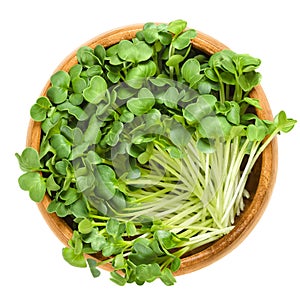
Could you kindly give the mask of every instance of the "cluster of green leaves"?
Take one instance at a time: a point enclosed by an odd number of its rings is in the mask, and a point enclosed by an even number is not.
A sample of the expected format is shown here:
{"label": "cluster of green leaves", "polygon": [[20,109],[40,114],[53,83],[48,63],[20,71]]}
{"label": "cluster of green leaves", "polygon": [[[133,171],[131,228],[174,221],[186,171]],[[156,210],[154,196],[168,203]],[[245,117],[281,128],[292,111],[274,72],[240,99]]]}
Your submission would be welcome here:
{"label": "cluster of green leaves", "polygon": [[[141,285],[147,282],[151,282],[159,278],[167,285],[172,285],[176,281],[171,273],[179,269],[180,263],[180,259],[168,251],[183,242],[173,233],[163,230],[155,230],[154,235],[151,227],[155,226],[155,222],[148,220],[138,225],[129,221],[125,222],[121,222],[114,218],[110,218],[100,217],[102,222],[96,222],[86,218],[79,218],[75,220],[78,222],[78,230],[74,230],[72,238],[69,242],[69,246],[63,249],[63,258],[72,265],[78,267],[89,267],[93,276],[98,277],[101,273],[96,267],[100,265],[92,258],[86,259],[84,255],[89,254],[97,253],[101,251],[102,255],[108,258],[99,264],[112,263],[113,269],[111,280],[119,285],[134,282]],[[165,267],[161,268],[160,263],[168,261],[170,268]],[[135,239],[128,239],[128,237],[136,237]],[[140,237],[143,233],[145,237]],[[147,235],[152,235],[150,239]]]}
{"label": "cluster of green leaves", "polygon": [[[30,111],[31,118],[41,123],[42,135],[39,152],[29,147],[17,156],[21,170],[26,172],[18,178],[21,189],[28,191],[31,199],[39,203],[47,192],[51,199],[47,212],[72,219],[74,232],[68,247],[63,249],[63,258],[72,265],[78,267],[89,267],[94,277],[100,276],[99,265],[110,262],[114,269],[111,280],[120,285],[133,282],[141,284],[160,278],[167,286],[175,283],[173,274],[180,266],[180,257],[189,251],[217,239],[231,230],[234,217],[242,210],[247,178],[253,166],[261,153],[277,133],[290,131],[296,122],[286,117],[285,112],[280,112],[273,121],[260,119],[252,112],[260,108],[259,100],[248,97],[250,92],[259,82],[262,75],[257,71],[261,61],[246,54],[237,54],[229,50],[224,50],[209,56],[193,48],[192,39],[197,35],[195,30],[186,28],[186,21],[176,20],[168,24],[147,23],[134,39],[122,41],[105,49],[101,44],[92,49],[86,46],[80,48],[77,53],[78,62],[68,72],[60,70],[50,77],[51,85],[44,96],[38,98]],[[249,157],[245,169],[240,170],[245,157]],[[94,258],[99,252],[104,258],[99,261]]]}

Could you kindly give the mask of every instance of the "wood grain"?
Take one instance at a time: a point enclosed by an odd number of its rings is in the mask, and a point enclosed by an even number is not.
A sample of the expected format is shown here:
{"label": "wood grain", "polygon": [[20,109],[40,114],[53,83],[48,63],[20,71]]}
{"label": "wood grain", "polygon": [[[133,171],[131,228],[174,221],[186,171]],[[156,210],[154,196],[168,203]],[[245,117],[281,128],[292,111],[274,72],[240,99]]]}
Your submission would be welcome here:
{"label": "wood grain", "polygon": [[[276,137],[265,150],[250,175],[247,186],[252,198],[247,203],[246,208],[236,222],[235,227],[230,233],[213,243],[190,254],[182,259],[181,267],[174,275],[180,275],[195,271],[208,265],[219,259],[231,251],[236,247],[247,237],[259,220],[266,208],[271,196],[276,178],[278,157],[277,142]],[[72,235],[72,230],[65,221],[54,213],[50,214],[47,211],[47,207],[51,200],[47,194],[41,203],[37,205],[48,226],[65,246]],[[142,30],[143,24],[137,24],[116,29],[100,35],[83,44],[94,48],[97,44],[101,44],[105,47],[111,46],[123,39],[130,39],[134,37],[137,31]],[[197,36],[193,41],[193,46],[198,49],[208,54],[212,54],[223,49],[229,48],[215,39],[203,33],[198,31]],[[260,99],[262,110],[257,111],[258,116],[263,119],[267,119],[271,120],[273,117],[267,98],[261,86],[257,86],[251,93],[251,96]],[[39,150],[41,134],[41,128],[40,123],[30,120],[28,130],[26,145]],[[73,65],[77,63],[76,54],[77,48],[72,53],[65,58],[54,71],[61,70],[68,71]],[[50,84],[49,80],[40,94],[45,95]],[[103,269],[112,270],[111,265],[104,265]],[[96,257],[101,260],[101,255]]]}

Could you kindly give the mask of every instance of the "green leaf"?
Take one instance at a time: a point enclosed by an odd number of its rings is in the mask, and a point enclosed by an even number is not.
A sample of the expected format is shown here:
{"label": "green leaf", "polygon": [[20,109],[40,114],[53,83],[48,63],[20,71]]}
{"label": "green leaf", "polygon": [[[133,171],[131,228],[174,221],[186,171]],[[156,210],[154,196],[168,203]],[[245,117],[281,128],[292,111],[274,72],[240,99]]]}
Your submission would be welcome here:
{"label": "green leaf", "polygon": [[44,179],[39,173],[35,172],[29,172],[20,176],[18,180],[19,185],[21,189],[28,191],[31,199],[36,202],[39,202],[43,200],[46,190],[46,183]]}
{"label": "green leaf", "polygon": [[157,239],[159,243],[160,243],[162,247],[166,249],[170,249],[174,248],[177,244],[174,239],[174,237],[172,233],[168,231],[164,230],[157,230],[154,234],[155,239]]}
{"label": "green leaf", "polygon": [[41,97],[39,98],[38,98],[35,104],[31,107],[30,111],[30,115],[33,120],[40,122],[44,120],[45,120],[47,113],[49,110],[51,106],[51,103],[47,97]]}
{"label": "green leaf", "polygon": [[202,95],[200,96],[199,96],[197,101],[198,102],[187,105],[185,109],[183,111],[183,115],[188,122],[193,124],[194,123],[198,123],[202,120],[201,119],[213,113],[215,103],[217,103],[217,98],[212,95]]}
{"label": "green leaf", "polygon": [[151,44],[158,40],[159,39],[159,35],[158,31],[156,27],[152,28],[148,28],[143,30],[143,33],[145,41],[149,44]]}
{"label": "green leaf", "polygon": [[[100,124],[100,122],[97,117],[97,114],[93,114],[90,118],[88,122],[88,125],[84,125],[88,128],[84,128],[83,140],[89,144],[89,145],[98,143],[101,137]],[[78,145],[82,143],[82,141],[78,141]],[[97,106],[100,107],[101,105],[101,104]]]}
{"label": "green leaf", "polygon": [[67,98],[68,94],[68,90],[64,88],[55,86],[51,86],[47,91],[47,96],[50,100],[52,102],[55,104],[59,104],[64,102]]}
{"label": "green leaf", "polygon": [[[123,62],[117,54],[117,53],[114,55],[108,56],[109,61],[112,66],[116,67],[115,69],[110,68],[112,67],[106,66],[105,67],[109,70],[109,74],[110,73],[117,77],[117,73],[118,75],[119,73],[117,67],[119,66],[122,65]],[[116,46],[118,46],[117,44]],[[117,72],[115,71],[117,70]],[[110,76],[109,78],[111,78]]]}
{"label": "green leaf", "polygon": [[281,112],[277,114],[274,119],[274,123],[278,130],[283,132],[286,133],[293,129],[293,128],[297,122],[296,120],[289,118],[287,118],[286,113],[283,111],[279,111]]}
{"label": "green leaf", "polygon": [[89,77],[93,77],[97,75],[102,75],[103,73],[102,67],[99,65],[94,65],[90,67],[86,70],[86,76]]}
{"label": "green leaf", "polygon": [[170,67],[171,66],[175,67],[176,66],[184,60],[184,57],[183,56],[178,54],[175,54],[173,55],[167,60],[166,65]]}
{"label": "green leaf", "polygon": [[247,54],[236,54],[232,56],[232,59],[236,66],[240,74],[246,72],[251,72],[253,71],[260,66],[261,62],[261,60],[253,57]]}
{"label": "green leaf", "polygon": [[144,88],[143,88],[139,91],[138,98],[133,98],[128,100],[127,102],[127,106],[128,110],[137,116],[140,116],[150,111],[154,105],[155,103],[155,99],[153,95],[148,89]]}
{"label": "green leaf", "polygon": [[164,268],[161,273],[161,274],[160,278],[165,285],[170,286],[175,284],[176,280],[170,269],[166,268]]}
{"label": "green leaf", "polygon": [[97,194],[103,198],[105,200],[110,200],[115,195],[116,191],[115,185],[116,183],[116,175],[113,169],[110,167],[106,165],[98,165],[97,167],[97,171],[95,175],[96,184],[96,188]]}
{"label": "green leaf", "polygon": [[137,159],[140,164],[146,164],[150,159],[152,154],[146,151],[138,155]]}
{"label": "green leaf", "polygon": [[239,136],[244,136],[246,135],[245,126],[241,125],[237,125],[239,126],[232,126],[231,130],[230,131],[229,139],[232,139]]}
{"label": "green leaf", "polygon": [[144,281],[148,282],[152,282],[153,281],[157,278],[160,277],[161,273],[159,265],[157,263],[154,263],[150,264],[142,264],[137,266],[136,271],[136,276],[138,280],[144,282]]}
{"label": "green leaf", "polygon": [[171,158],[180,159],[184,157],[184,153],[183,150],[181,150],[175,146],[169,146],[166,150],[168,151]]}
{"label": "green leaf", "polygon": [[170,268],[172,272],[175,272],[180,268],[181,262],[180,258],[176,257],[174,257],[174,259],[171,264]]}
{"label": "green leaf", "polygon": [[112,126],[111,128],[105,136],[102,141],[103,144],[106,144],[113,147],[119,142],[119,137],[123,129],[123,123],[119,121],[115,121]]}
{"label": "green leaf", "polygon": [[250,124],[247,128],[247,136],[250,141],[261,141],[265,138],[267,131],[266,133],[266,128],[263,126],[255,126],[254,124]]}
{"label": "green leaf", "polygon": [[260,105],[260,103],[259,99],[252,98],[248,97],[244,97],[246,98],[243,98],[242,102],[245,102],[256,108],[261,109],[262,109]]}
{"label": "green leaf", "polygon": [[187,22],[183,20],[179,19],[173,21],[168,24],[167,30],[175,35],[179,35],[186,27],[187,26]]}
{"label": "green leaf", "polygon": [[118,44],[118,56],[122,59],[126,61],[127,60],[133,62],[135,62],[135,49],[132,42],[128,40],[124,39],[126,40],[121,40]]}
{"label": "green leaf", "polygon": [[251,72],[245,73],[238,77],[238,82],[242,89],[246,92],[251,91],[254,87],[260,83],[261,78],[261,74],[257,72],[253,71]]}
{"label": "green leaf", "polygon": [[64,71],[60,70],[51,76],[50,80],[52,85],[47,91],[47,96],[53,103],[58,104],[64,102],[67,98],[68,94],[68,90],[70,82],[70,77],[68,73]]}
{"label": "green leaf", "polygon": [[230,132],[232,126],[230,124],[224,116],[208,116],[202,119],[201,119],[200,123],[198,127],[198,130],[202,137],[210,139],[218,138],[222,138],[222,137],[226,139],[229,136]]}
{"label": "green leaf", "polygon": [[170,138],[173,143],[177,146],[179,147],[183,147],[187,145],[189,142],[191,138],[191,134],[189,133],[187,129],[178,123],[170,129]]}
{"label": "green leaf", "polygon": [[68,73],[62,70],[60,70],[51,76],[50,81],[52,85],[52,86],[59,87],[66,89],[68,89],[70,82],[70,77]]}
{"label": "green leaf", "polygon": [[76,177],[76,186],[79,192],[84,192],[87,190],[88,190],[94,186],[96,180],[94,174],[91,174],[93,173],[87,171],[87,173],[82,175],[79,175],[79,173],[77,169],[75,173]]}
{"label": "green leaf", "polygon": [[119,254],[115,256],[113,261],[112,264],[115,269],[116,270],[125,269],[127,264],[126,263],[126,259],[124,258],[122,253]]}
{"label": "green leaf", "polygon": [[118,213],[122,211],[126,206],[126,200],[123,193],[118,190],[116,190],[114,195],[109,201],[110,206]]}
{"label": "green leaf", "polygon": [[65,205],[70,205],[72,204],[80,198],[80,195],[77,190],[78,189],[72,188],[71,187],[66,190],[61,192],[60,197],[61,199],[65,201]]}
{"label": "green leaf", "polygon": [[77,255],[81,253],[83,253],[83,245],[81,236],[77,230],[74,230],[71,238],[68,242],[68,245],[74,250],[74,254]]}
{"label": "green leaf", "polygon": [[73,145],[72,151],[70,156],[69,159],[72,160],[73,160],[80,157],[84,156],[85,151],[87,150],[90,145],[88,142],[84,142],[81,144],[77,145]]}
{"label": "green leaf", "polygon": [[102,158],[94,151],[90,150],[87,154],[87,156],[86,157],[89,162],[89,163],[93,165],[93,164],[97,165],[95,164],[100,164],[102,162]]}
{"label": "green leaf", "polygon": [[107,74],[108,79],[113,83],[118,83],[120,79],[121,78],[120,73],[115,73],[111,71],[110,70]]}
{"label": "green leaf", "polygon": [[114,242],[114,239],[110,239],[110,241],[106,242],[106,243],[103,247],[102,251],[102,255],[106,257],[109,257],[113,255],[118,254],[122,251],[122,248],[118,243]]}
{"label": "green leaf", "polygon": [[215,105],[216,111],[217,114],[221,114],[225,116],[227,116],[227,115],[229,112],[232,106],[231,104],[234,102],[230,101],[227,101],[221,102],[217,101]]}
{"label": "green leaf", "polygon": [[114,271],[110,273],[111,275],[111,276],[110,280],[115,283],[119,285],[119,286],[123,286],[125,285],[127,281],[126,278],[123,277],[115,271]]}
{"label": "green leaf", "polygon": [[115,89],[117,93],[119,99],[123,100],[128,99],[132,97],[137,94],[137,90],[128,86],[124,84],[121,84]]}
{"label": "green leaf", "polygon": [[93,228],[93,224],[91,220],[87,219],[83,219],[78,225],[78,231],[83,234],[87,234],[91,232]]}
{"label": "green leaf", "polygon": [[233,124],[235,125],[239,125],[240,123],[240,107],[238,103],[231,101],[233,102],[230,102],[231,107],[227,115],[227,120]]}
{"label": "green leaf", "polygon": [[59,185],[55,182],[54,175],[55,174],[51,174],[46,180],[46,185],[47,191],[51,196],[51,191],[56,191],[60,190],[60,185]]}
{"label": "green leaf", "polygon": [[105,48],[101,45],[97,45],[94,50],[94,54],[98,57],[101,63],[103,64],[106,56],[106,52]]}
{"label": "green leaf", "polygon": [[208,68],[207,67],[204,71],[205,74],[208,79],[214,82],[219,82],[219,79],[216,73],[213,69]]}
{"label": "green leaf", "polygon": [[58,105],[57,108],[60,111],[66,111],[71,115],[72,115],[79,121],[83,121],[89,118],[86,112],[81,108],[72,104],[68,101],[67,101],[63,103]]}
{"label": "green leaf", "polygon": [[96,260],[88,258],[87,261],[89,268],[93,277],[96,278],[100,276],[101,274],[100,270],[97,268],[97,264]]}
{"label": "green leaf", "polygon": [[91,246],[93,250],[97,251],[101,251],[103,248],[106,242],[105,237],[100,235],[96,235],[98,236],[91,241]]}
{"label": "green leaf", "polygon": [[50,213],[56,213],[58,217],[64,218],[65,217],[69,214],[68,208],[66,207],[64,203],[60,202],[61,201],[52,200],[49,204],[47,208],[47,212]]}
{"label": "green leaf", "polygon": [[50,142],[51,146],[56,150],[57,159],[68,158],[71,152],[71,146],[70,142],[62,135],[60,134],[55,134],[51,137]]}
{"label": "green leaf", "polygon": [[189,29],[181,34],[176,38],[172,41],[172,44],[175,49],[181,50],[189,46],[191,42],[192,39],[196,37],[197,34],[195,30],[191,29]]}
{"label": "green leaf", "polygon": [[153,251],[154,251],[157,256],[164,256],[165,254],[165,253],[161,248],[159,242],[155,239],[153,239],[150,243],[149,245]]}
{"label": "green leaf", "polygon": [[153,263],[157,257],[156,253],[152,250],[149,244],[149,241],[141,238],[139,238],[134,241],[133,247],[133,251],[129,256],[130,261],[131,261],[136,265],[146,264]]}
{"label": "green leaf", "polygon": [[42,127],[42,129],[45,133],[43,140],[48,142],[52,135],[61,133],[60,132],[60,129],[63,124],[63,113],[61,112],[55,112],[50,119],[48,118],[43,121],[41,125]]}
{"label": "green leaf", "polygon": [[233,51],[227,49],[223,49],[225,50],[218,51],[211,55],[208,62],[209,66],[213,68],[211,69],[217,69],[230,72],[230,73],[234,74],[236,73],[236,69],[233,63],[233,58],[235,54]]}
{"label": "green leaf", "polygon": [[119,230],[120,224],[118,220],[113,218],[110,218],[107,222],[106,226],[106,230],[109,235],[113,236],[117,236],[119,232]]}
{"label": "green leaf", "polygon": [[197,147],[201,153],[202,152],[208,154],[215,152],[215,146],[212,140],[210,140],[206,138],[200,138],[197,142]]}
{"label": "green leaf", "polygon": [[137,230],[135,225],[134,222],[130,221],[126,222],[126,231],[128,236],[135,236],[137,234]]}
{"label": "green leaf", "polygon": [[31,187],[35,185],[36,183],[40,181],[40,177],[39,173],[35,172],[29,172],[20,176],[18,180],[20,188],[25,191],[29,191]]}
{"label": "green leaf", "polygon": [[106,240],[104,236],[100,234],[98,229],[97,228],[93,228],[91,232],[88,234],[86,234],[82,235],[82,240],[86,243],[90,243],[93,250],[98,252],[99,250],[100,252],[106,243]]}
{"label": "green leaf", "polygon": [[151,77],[155,75],[157,70],[156,64],[151,60],[147,61],[149,62],[140,63],[135,67],[129,69],[126,76],[126,83],[130,86],[137,89],[142,87],[142,84],[146,78]]}
{"label": "green leaf", "polygon": [[82,47],[78,49],[76,56],[79,63],[80,64],[87,67],[90,67],[100,62],[98,57],[95,55],[94,54],[93,49],[87,46],[82,46]]}
{"label": "green leaf", "polygon": [[163,102],[167,107],[172,108],[177,108],[178,101],[180,100],[181,96],[181,95],[175,87],[169,87],[164,94],[159,97],[159,100]]}
{"label": "green leaf", "polygon": [[36,171],[40,169],[40,161],[38,152],[34,148],[30,147],[28,147],[23,150],[23,151],[20,156],[17,152],[15,155],[17,157],[21,170],[26,172],[31,171]]}
{"label": "green leaf", "polygon": [[82,78],[78,77],[74,77],[76,78],[72,79],[72,84],[73,92],[79,94],[81,94],[86,87],[86,81]]}
{"label": "green leaf", "polygon": [[207,81],[203,81],[199,82],[198,86],[198,90],[201,95],[204,94],[209,94],[211,93],[212,85]]}
{"label": "green leaf", "polygon": [[[155,109],[152,109],[146,114],[142,117],[145,123],[145,128],[146,132],[150,127],[152,131],[155,127],[155,130],[156,130],[158,126],[161,127],[161,114],[159,110],[154,108]],[[166,107],[171,103],[166,99],[167,97],[163,100],[165,100]],[[156,131],[154,132],[156,132],[159,133]],[[168,105],[167,104],[168,102]]]}
{"label": "green leaf", "polygon": [[56,171],[60,174],[63,175],[67,175],[67,173],[68,161],[64,159],[63,160],[56,162],[55,167]]}
{"label": "green leaf", "polygon": [[80,75],[82,71],[83,68],[82,67],[80,64],[76,64],[72,66],[69,71],[70,79],[73,80],[75,78],[80,77]]}
{"label": "green leaf", "polygon": [[134,119],[134,114],[133,114],[126,109],[125,108],[122,112],[122,113],[119,120],[124,123],[129,123],[133,121]]}
{"label": "green leaf", "polygon": [[67,248],[63,248],[62,253],[64,259],[71,265],[75,267],[85,268],[87,266],[86,261],[83,254],[82,253],[76,254],[75,255],[75,251],[73,248],[69,248],[65,247]]}
{"label": "green leaf", "polygon": [[83,90],[83,95],[86,100],[87,101],[91,103],[96,104],[100,103],[101,101],[105,99],[105,94],[107,90],[107,84],[104,78],[100,76],[94,76],[91,80],[88,87]]}
{"label": "green leaf", "polygon": [[36,185],[32,186],[29,191],[29,195],[32,200],[36,202],[41,202],[43,199],[45,195],[46,191],[46,185],[45,181],[40,178],[40,180],[36,182]]}
{"label": "green leaf", "polygon": [[189,58],[191,59],[186,60],[181,69],[182,75],[185,81],[187,81],[188,83],[192,83],[196,80],[194,78],[198,76],[200,72],[200,64],[198,60],[194,58]]}
{"label": "green leaf", "polygon": [[121,40],[118,45],[118,56],[122,59],[136,64],[147,60],[151,57],[153,52],[152,48],[143,41],[132,42],[128,40]]}
{"label": "green leaf", "polygon": [[88,217],[88,209],[86,204],[84,200],[83,202],[83,199],[79,199],[70,205],[69,208],[70,211],[75,217],[82,218]]}
{"label": "green leaf", "polygon": [[228,72],[221,72],[220,75],[223,83],[231,85],[235,85],[236,83],[236,79],[234,75],[235,74],[232,74]]}

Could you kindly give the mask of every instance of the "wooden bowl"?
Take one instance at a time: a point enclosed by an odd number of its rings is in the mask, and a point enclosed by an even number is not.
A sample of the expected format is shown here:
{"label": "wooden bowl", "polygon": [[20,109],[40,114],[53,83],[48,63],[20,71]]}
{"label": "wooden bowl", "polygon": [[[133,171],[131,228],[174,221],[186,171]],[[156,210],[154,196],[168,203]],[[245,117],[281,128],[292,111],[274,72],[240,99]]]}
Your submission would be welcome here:
{"label": "wooden bowl", "polygon": [[[278,153],[277,150],[277,142],[276,137],[265,150],[251,172],[247,185],[247,189],[250,193],[250,199],[246,201],[246,206],[244,210],[235,222],[235,227],[231,232],[218,240],[200,249],[196,249],[181,260],[181,267],[174,275],[179,275],[189,273],[204,267],[216,261],[231,251],[241,243],[252,230],[259,220],[263,213],[269,201],[275,182],[277,170]],[[59,218],[55,213],[49,214],[46,209],[51,200],[47,194],[38,206],[42,215],[49,226],[62,243],[66,245],[72,234],[72,230],[67,224],[63,218]],[[131,39],[135,36],[136,32],[143,28],[142,24],[123,27],[107,32],[92,39],[84,44],[93,48],[99,44],[107,47],[117,43],[123,39]],[[211,37],[201,32],[197,32],[197,36],[193,41],[193,46],[198,49],[210,55],[223,49],[228,49],[228,47]],[[258,110],[257,114],[260,118],[272,120],[273,116],[270,107],[264,92],[261,86],[257,86],[251,93],[252,97],[260,99],[260,104],[263,110]],[[27,137],[27,147],[33,147],[39,151],[41,135],[41,123],[30,120]],[[68,71],[73,65],[77,63],[76,54],[77,49],[64,59],[55,71],[62,70]],[[42,91],[41,95],[46,95],[46,91],[51,86],[49,81]],[[107,270],[112,270],[111,265],[104,265],[103,268]]]}

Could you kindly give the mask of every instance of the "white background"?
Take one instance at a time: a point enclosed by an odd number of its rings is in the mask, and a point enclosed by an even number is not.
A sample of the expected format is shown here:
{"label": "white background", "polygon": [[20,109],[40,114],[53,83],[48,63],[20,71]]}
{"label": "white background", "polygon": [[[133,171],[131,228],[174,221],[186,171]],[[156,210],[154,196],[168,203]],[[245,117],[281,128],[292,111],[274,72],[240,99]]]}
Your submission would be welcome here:
{"label": "white background", "polygon": [[61,255],[62,245],[46,225],[34,203],[29,199],[28,194],[18,189],[17,178],[21,173],[13,153],[23,151],[29,116],[29,110],[56,66],[75,48],[97,35],[120,26],[151,21],[169,22],[180,17],[188,21],[188,26],[211,35],[237,52],[248,53],[262,59],[261,72],[263,76],[262,84],[274,113],[285,110],[290,117],[300,120],[299,90],[300,86],[300,22],[298,0],[272,1],[213,0],[209,1],[165,1],[161,0],[143,1],[117,0],[111,1],[71,0],[34,1],[11,0],[0,2],[0,46],[1,150],[0,243],[0,299],[7,299],[105,299],[182,299],[186,298],[221,300],[250,299],[300,299],[299,278],[300,263],[299,230],[300,225],[299,170],[300,133],[298,124],[290,134],[279,136],[279,168],[277,182],[269,205],[261,220],[246,240],[236,249],[224,258],[210,266],[191,274],[178,277],[176,286],[166,287],[160,281],[140,287],[133,285],[119,287],[109,281],[109,274],[104,271],[99,279],[92,279],[88,269],[76,269],[65,263]]}

